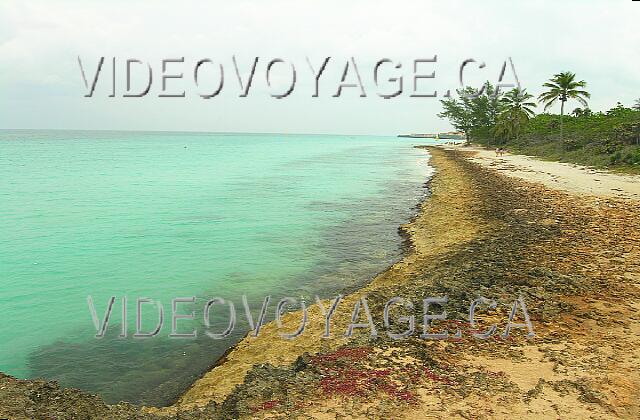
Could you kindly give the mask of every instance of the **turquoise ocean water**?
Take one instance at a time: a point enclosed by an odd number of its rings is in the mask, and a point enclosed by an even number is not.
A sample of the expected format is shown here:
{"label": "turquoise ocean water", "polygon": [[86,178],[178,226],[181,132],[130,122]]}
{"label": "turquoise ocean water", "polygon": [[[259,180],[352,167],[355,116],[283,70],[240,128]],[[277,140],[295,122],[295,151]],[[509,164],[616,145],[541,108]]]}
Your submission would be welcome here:
{"label": "turquoise ocean water", "polygon": [[[277,300],[284,295],[312,301],[315,294],[326,297],[358,287],[400,257],[403,244],[396,228],[409,220],[426,192],[424,185],[431,173],[426,152],[412,147],[417,141],[387,137],[353,136],[0,130],[0,371],[22,378],[42,377],[101,394],[110,403],[121,400],[158,405],[170,403],[247,331],[241,295],[245,294],[256,317],[265,295],[273,296],[267,317],[272,320]],[[239,326],[229,338],[215,341],[203,334],[202,315],[205,301],[216,296],[235,302]],[[163,303],[166,320],[158,338],[134,339],[136,298],[147,297]],[[196,305],[180,304],[180,313],[196,312],[197,321],[178,321],[181,332],[198,329],[198,339],[171,339],[171,298],[196,296]],[[91,295],[101,319],[111,296],[117,297],[106,338],[97,339],[86,296]],[[129,337],[117,338],[122,322],[120,298],[127,296]],[[217,306],[211,317],[214,331],[225,330],[228,314]],[[152,306],[143,308],[143,328],[152,330],[157,312]]]}

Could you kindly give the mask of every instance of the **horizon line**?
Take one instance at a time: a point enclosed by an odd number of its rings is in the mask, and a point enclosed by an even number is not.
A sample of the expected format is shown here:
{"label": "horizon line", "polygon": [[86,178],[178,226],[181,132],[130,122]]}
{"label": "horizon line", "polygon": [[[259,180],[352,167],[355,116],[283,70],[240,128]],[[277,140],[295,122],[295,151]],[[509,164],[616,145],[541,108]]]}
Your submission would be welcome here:
{"label": "horizon line", "polygon": [[182,133],[205,134],[245,134],[268,135],[324,135],[329,136],[333,135],[338,136],[370,136],[393,137],[407,133],[385,134],[359,134],[337,133],[309,133],[293,132],[289,133],[279,132],[238,131],[215,131],[193,130],[178,130],[138,129],[111,129],[93,128],[89,129],[85,128],[0,128],[0,131],[76,131],[99,132],[128,132],[151,133]]}

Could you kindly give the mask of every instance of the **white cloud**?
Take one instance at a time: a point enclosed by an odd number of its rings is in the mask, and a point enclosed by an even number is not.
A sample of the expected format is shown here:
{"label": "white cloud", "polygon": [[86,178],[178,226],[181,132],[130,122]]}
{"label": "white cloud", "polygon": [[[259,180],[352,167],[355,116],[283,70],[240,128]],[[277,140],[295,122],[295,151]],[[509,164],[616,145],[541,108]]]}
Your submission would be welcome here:
{"label": "white cloud", "polygon": [[[447,123],[435,117],[440,108],[438,100],[409,98],[411,59],[438,56],[435,81],[423,81],[425,89],[437,89],[440,94],[456,87],[458,66],[466,58],[475,57],[488,63],[486,70],[476,72],[476,79],[487,78],[494,80],[505,57],[512,56],[522,84],[533,93],[539,93],[539,86],[554,73],[570,69],[586,80],[593,96],[592,109],[605,109],[619,100],[627,104],[640,95],[640,49],[640,31],[636,31],[640,15],[640,4],[632,2],[590,1],[543,1],[524,3],[501,1],[336,1],[313,2],[296,0],[212,2],[115,1],[98,2],[4,0],[0,5],[0,80],[4,96],[0,118],[0,127],[152,129],[235,131],[394,133],[448,129]],[[159,73],[159,59],[184,56],[188,64],[205,57],[225,61],[225,87],[221,96],[207,101],[198,98],[174,99],[151,97],[140,99],[104,98],[109,88],[102,86],[101,98],[83,99],[83,87],[76,58],[79,54],[88,60],[102,56],[133,57],[151,62]],[[280,101],[269,98],[262,71],[256,74],[255,91],[247,98],[237,99],[238,87],[230,60],[233,53],[246,65],[254,56],[287,58],[296,62],[299,79],[294,96]],[[335,92],[343,63],[336,60],[321,81],[321,98],[311,98],[313,80],[304,60],[307,55],[315,58],[315,63],[328,54],[341,61],[352,55],[358,60],[370,97],[358,99],[356,92],[339,99],[329,97]],[[384,56],[404,63],[405,91],[403,97],[386,101],[376,96],[371,74],[373,63]],[[186,90],[192,97],[196,89],[185,81]],[[192,67],[185,66],[185,76],[191,76]],[[160,86],[156,72],[155,93]]]}

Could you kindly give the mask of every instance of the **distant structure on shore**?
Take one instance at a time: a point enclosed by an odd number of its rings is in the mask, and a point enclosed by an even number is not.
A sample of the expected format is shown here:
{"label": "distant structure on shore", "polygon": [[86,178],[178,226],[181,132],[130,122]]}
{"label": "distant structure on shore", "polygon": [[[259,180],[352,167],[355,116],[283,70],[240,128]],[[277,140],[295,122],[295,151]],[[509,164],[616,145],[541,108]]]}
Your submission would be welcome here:
{"label": "distant structure on shore", "polygon": [[465,140],[464,133],[460,132],[447,132],[445,133],[435,133],[413,134],[404,134],[398,135],[398,137],[413,138],[429,138],[436,139],[459,140]]}

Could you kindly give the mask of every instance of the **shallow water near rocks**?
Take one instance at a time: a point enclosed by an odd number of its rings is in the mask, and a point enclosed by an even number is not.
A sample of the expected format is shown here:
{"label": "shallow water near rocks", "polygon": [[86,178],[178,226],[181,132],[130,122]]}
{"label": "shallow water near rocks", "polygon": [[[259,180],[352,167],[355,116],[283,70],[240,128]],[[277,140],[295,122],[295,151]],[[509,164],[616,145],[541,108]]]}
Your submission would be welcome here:
{"label": "shallow water near rocks", "polygon": [[[245,294],[256,318],[266,294],[272,296],[267,319],[273,319],[276,303],[283,295],[312,301],[314,295],[328,296],[360,285],[401,257],[402,240],[396,229],[410,219],[425,192],[424,184],[431,172],[426,152],[412,147],[430,140],[363,136],[0,130],[0,310],[4,316],[0,326],[0,371],[22,378],[42,377],[102,395],[109,403],[123,400],[150,405],[165,405],[172,401],[247,331],[241,297]],[[208,299],[218,296],[234,302],[239,324],[226,340],[213,340],[204,334],[202,311]],[[146,297],[163,303],[165,323],[157,338],[134,339],[137,297]],[[195,312],[196,320],[179,320],[179,332],[198,331],[198,339],[171,339],[171,298],[196,296],[196,304],[180,304],[179,314]],[[101,320],[111,295],[116,298],[106,338],[97,339],[86,296],[91,295]],[[228,320],[227,310],[217,305],[211,314],[212,330],[224,331]],[[152,331],[158,318],[155,307],[143,306],[143,331]],[[128,297],[127,338],[118,338],[122,324],[121,297]]]}

